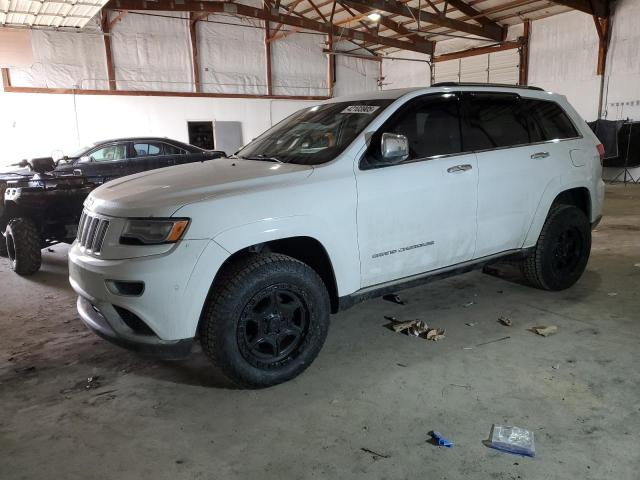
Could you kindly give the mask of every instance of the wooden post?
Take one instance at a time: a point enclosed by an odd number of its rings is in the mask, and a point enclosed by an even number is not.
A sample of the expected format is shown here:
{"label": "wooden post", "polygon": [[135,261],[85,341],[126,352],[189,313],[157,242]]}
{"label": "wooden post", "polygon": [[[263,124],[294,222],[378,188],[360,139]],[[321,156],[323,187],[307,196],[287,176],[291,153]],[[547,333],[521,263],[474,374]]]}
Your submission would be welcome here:
{"label": "wooden post", "polygon": [[327,66],[327,73],[328,97],[331,98],[333,97],[334,89],[335,65],[335,55],[333,55],[333,35],[328,35],[327,43],[328,51],[331,52],[327,54],[328,65]]}
{"label": "wooden post", "polygon": [[199,60],[197,38],[197,22],[200,18],[195,16],[194,12],[190,12],[189,24],[190,30],[190,37],[192,53],[192,58],[193,76],[195,88],[195,93],[201,93],[202,89],[201,88]]}
{"label": "wooden post", "polygon": [[525,19],[524,24],[524,32],[519,52],[520,53],[519,60],[519,85],[528,85],[529,57],[530,33],[530,21]]}
{"label": "wooden post", "polygon": [[11,87],[10,75],[9,70],[8,68],[3,68],[1,69],[2,73],[2,78],[3,86],[6,92],[6,89]]}
{"label": "wooden post", "polygon": [[[271,54],[270,31],[270,22],[267,18],[265,21],[264,19],[265,27],[265,38],[264,42],[265,46],[266,68],[267,91],[267,95],[269,96],[273,95],[272,73]],[[268,10],[268,7],[265,3],[265,10]]]}
{"label": "wooden post", "polygon": [[609,31],[610,25],[609,18],[601,18],[594,16],[594,20],[599,39],[598,57],[597,64],[597,75],[604,75],[609,41]]}
{"label": "wooden post", "polygon": [[108,90],[116,90],[116,84],[110,37],[109,11],[104,8],[101,12],[101,23],[102,27],[106,58],[107,67],[108,85]]}

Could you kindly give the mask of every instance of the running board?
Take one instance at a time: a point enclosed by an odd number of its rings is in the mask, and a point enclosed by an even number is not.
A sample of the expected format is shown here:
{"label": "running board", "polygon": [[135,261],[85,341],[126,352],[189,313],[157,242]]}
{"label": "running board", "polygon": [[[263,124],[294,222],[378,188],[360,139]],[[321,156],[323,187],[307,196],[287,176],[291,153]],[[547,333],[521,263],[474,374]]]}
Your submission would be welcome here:
{"label": "running board", "polygon": [[520,249],[512,250],[480,258],[420,274],[392,281],[379,284],[361,289],[351,294],[339,298],[338,311],[345,310],[357,304],[370,299],[380,297],[387,294],[422,285],[428,283],[475,270],[480,269],[487,265],[500,261],[513,260],[519,260],[527,257],[535,247],[531,247],[526,249]]}

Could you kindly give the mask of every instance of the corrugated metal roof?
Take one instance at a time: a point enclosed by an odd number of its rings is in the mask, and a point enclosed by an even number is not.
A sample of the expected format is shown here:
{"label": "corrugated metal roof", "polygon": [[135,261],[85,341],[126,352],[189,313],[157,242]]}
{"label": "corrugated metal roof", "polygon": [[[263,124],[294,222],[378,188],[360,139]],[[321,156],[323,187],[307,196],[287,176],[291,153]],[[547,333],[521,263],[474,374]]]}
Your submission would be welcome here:
{"label": "corrugated metal roof", "polygon": [[108,0],[0,0],[0,26],[25,27],[81,28],[82,28],[98,13]]}

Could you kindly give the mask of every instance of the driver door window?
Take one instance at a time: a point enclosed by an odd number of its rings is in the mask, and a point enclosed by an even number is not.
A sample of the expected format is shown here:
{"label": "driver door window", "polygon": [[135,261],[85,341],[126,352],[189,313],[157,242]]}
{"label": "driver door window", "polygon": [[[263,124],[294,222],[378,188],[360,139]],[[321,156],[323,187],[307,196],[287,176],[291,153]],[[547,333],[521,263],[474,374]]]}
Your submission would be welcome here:
{"label": "driver door window", "polygon": [[89,159],[94,162],[105,162],[117,160],[123,160],[127,158],[126,151],[126,144],[113,144],[101,148],[93,152],[89,155]]}

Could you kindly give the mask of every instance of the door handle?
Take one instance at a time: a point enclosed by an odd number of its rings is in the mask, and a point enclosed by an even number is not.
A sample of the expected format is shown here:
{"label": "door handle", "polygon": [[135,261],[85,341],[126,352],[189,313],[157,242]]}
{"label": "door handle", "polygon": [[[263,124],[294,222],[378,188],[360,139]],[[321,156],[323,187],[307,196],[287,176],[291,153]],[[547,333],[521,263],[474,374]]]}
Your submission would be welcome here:
{"label": "door handle", "polygon": [[530,158],[533,159],[545,158],[549,157],[549,153],[547,152],[539,152],[532,154]]}
{"label": "door handle", "polygon": [[458,165],[448,168],[447,171],[449,173],[464,172],[472,169],[472,165],[468,164],[460,164],[462,165]]}

